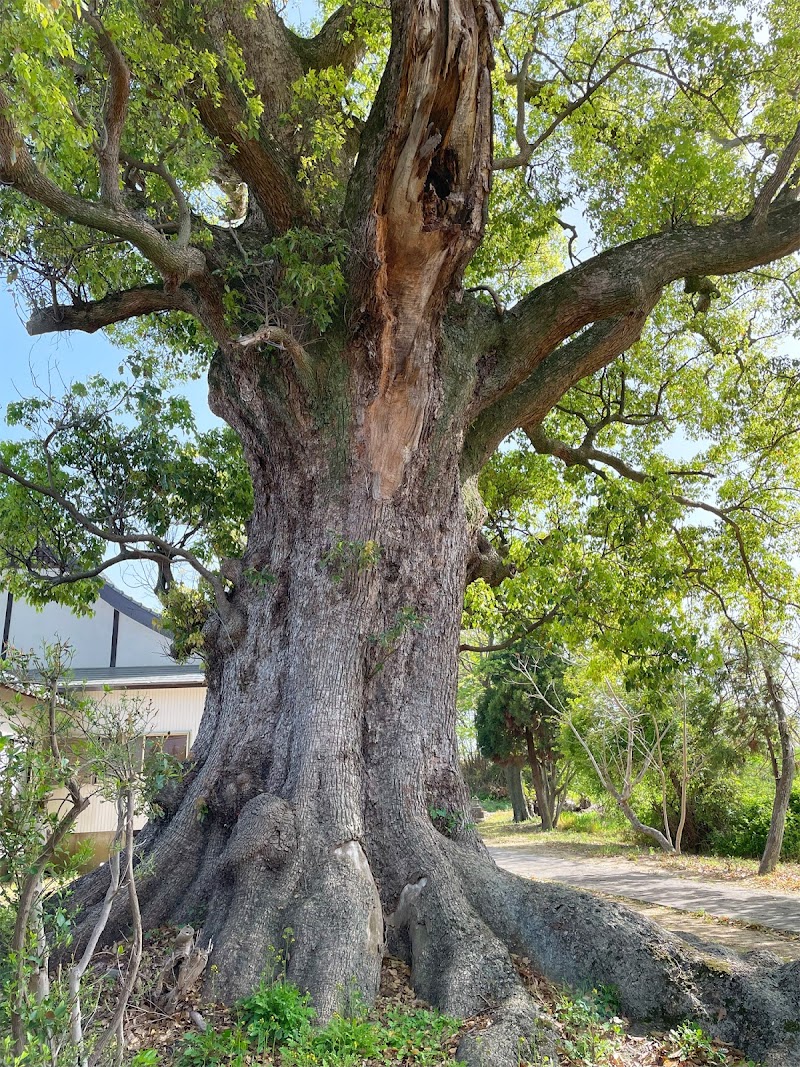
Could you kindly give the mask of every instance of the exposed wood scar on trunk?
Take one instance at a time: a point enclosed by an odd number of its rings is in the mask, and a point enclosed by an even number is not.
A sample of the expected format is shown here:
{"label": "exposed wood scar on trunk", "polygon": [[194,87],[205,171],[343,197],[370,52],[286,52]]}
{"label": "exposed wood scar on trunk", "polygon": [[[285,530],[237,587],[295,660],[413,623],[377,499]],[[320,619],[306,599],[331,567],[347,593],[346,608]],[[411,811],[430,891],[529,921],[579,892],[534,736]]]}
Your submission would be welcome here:
{"label": "exposed wood scar on trunk", "polygon": [[482,233],[491,164],[491,40],[498,23],[497,12],[471,0],[456,0],[441,4],[420,4],[412,12],[404,31],[410,43],[405,51],[400,90],[380,166],[391,179],[377,184],[374,202],[376,271],[374,296],[380,311],[375,347],[379,374],[375,398],[367,408],[362,429],[374,497],[387,499],[399,488],[409,461],[418,448],[431,406],[439,327],[447,296],[460,277]]}

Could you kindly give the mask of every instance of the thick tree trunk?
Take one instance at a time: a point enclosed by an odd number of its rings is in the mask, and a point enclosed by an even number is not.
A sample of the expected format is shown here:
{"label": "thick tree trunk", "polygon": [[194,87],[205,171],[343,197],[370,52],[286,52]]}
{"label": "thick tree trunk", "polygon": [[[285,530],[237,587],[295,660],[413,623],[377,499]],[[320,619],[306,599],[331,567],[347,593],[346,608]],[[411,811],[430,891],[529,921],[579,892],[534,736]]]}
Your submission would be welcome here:
{"label": "thick tree trunk", "polygon": [[775,712],[781,748],[781,760],[780,773],[776,776],[774,800],[769,832],[759,868],[759,875],[765,875],[771,873],[779,863],[783,841],[786,821],[795,775],[795,751],[791,728],[787,718],[783,699],[769,670],[765,670],[768,693]]}
{"label": "thick tree trunk", "polygon": [[[208,700],[190,771],[162,820],[143,831],[139,883],[144,928],[167,922],[200,924],[214,946],[210,981],[215,994],[231,1000],[250,991],[269,962],[269,951],[291,928],[287,977],[310,991],[322,1019],[344,1006],[355,988],[368,1003],[376,994],[382,957],[387,950],[410,961],[418,994],[448,1013],[467,1016],[497,1005],[495,1024],[478,1042],[466,1039],[458,1055],[472,1065],[511,1066],[534,1032],[540,1048],[547,1038],[513,967],[511,951],[528,955],[547,975],[571,982],[615,985],[627,1013],[661,1023],[690,1017],[758,1056],[795,1049],[796,1035],[782,1025],[800,1009],[796,968],[759,969],[729,960],[713,964],[625,909],[570,890],[515,878],[497,870],[470,824],[468,796],[456,764],[455,715],[458,634],[467,556],[467,531],[454,461],[431,448],[429,469],[414,472],[389,502],[376,497],[362,479],[330,480],[308,456],[289,459],[264,488],[228,620],[209,633]],[[80,888],[88,924],[104,887],[100,875]],[[120,907],[108,933],[127,922]]]}
{"label": "thick tree trunk", "polygon": [[[252,478],[255,504],[244,558],[222,566],[233,591],[206,629],[208,700],[189,772],[159,821],[142,832],[138,883],[144,929],[166,922],[201,924],[214,946],[209,973],[215,994],[231,1000],[251,990],[289,927],[288,978],[311,992],[321,1019],[346,1004],[355,988],[368,1004],[375,996],[385,950],[409,959],[417,993],[444,1011],[467,1016],[497,1006],[495,1025],[459,1051],[470,1064],[515,1065],[538,1023],[512,962],[510,950],[531,954],[546,973],[577,982],[616,982],[625,1007],[638,1016],[674,1020],[688,1014],[759,1053],[797,1039],[781,1026],[798,1012],[796,972],[778,971],[768,1012],[749,968],[736,968],[737,981],[708,974],[698,957],[617,906],[543,884],[527,883],[497,871],[470,822],[469,799],[456,762],[457,646],[471,538],[463,501],[459,463],[476,396],[515,385],[489,354],[499,323],[493,310],[452,300],[484,229],[491,170],[491,44],[501,16],[496,5],[454,0],[445,5],[396,5],[389,62],[361,144],[344,214],[352,244],[345,315],[322,336],[289,345],[222,344],[209,375],[211,407],[239,434]],[[105,889],[103,874],[88,877],[76,891],[88,929]],[[107,929],[110,936],[127,921],[120,903]],[[547,351],[565,334],[555,329]]]}
{"label": "thick tree trunk", "polygon": [[515,823],[527,821],[530,815],[522,784],[520,764],[512,762],[505,765],[504,769],[506,784],[513,811],[513,819]]}
{"label": "thick tree trunk", "polygon": [[[625,1010],[637,1018],[671,1023],[687,1016],[756,1056],[786,1065],[799,1049],[791,1024],[799,1009],[797,965],[776,968],[776,960],[711,962],[619,906],[545,883],[529,883],[496,870],[470,823],[468,797],[458,769],[455,734],[457,647],[468,538],[455,465],[431,449],[433,467],[419,470],[390,501],[380,500],[358,479],[326,480],[307,456],[289,463],[273,478],[250,528],[250,548],[232,600],[232,616],[209,634],[208,701],[190,772],[160,821],[143,831],[139,883],[144,929],[166,922],[201,924],[214,945],[210,980],[215,994],[231,1000],[252,989],[289,928],[288,978],[311,992],[322,1019],[344,1006],[354,987],[368,1003],[376,994],[382,957],[387,950],[410,961],[417,993],[446,1012],[467,1016],[497,1005],[496,1024],[477,1042],[466,1039],[458,1055],[469,1063],[510,1067],[521,1046],[541,1025],[513,967],[511,951],[528,955],[546,974],[564,981],[615,985]],[[104,887],[99,875],[80,888],[88,924]],[[127,922],[122,905],[113,917],[109,933]]]}

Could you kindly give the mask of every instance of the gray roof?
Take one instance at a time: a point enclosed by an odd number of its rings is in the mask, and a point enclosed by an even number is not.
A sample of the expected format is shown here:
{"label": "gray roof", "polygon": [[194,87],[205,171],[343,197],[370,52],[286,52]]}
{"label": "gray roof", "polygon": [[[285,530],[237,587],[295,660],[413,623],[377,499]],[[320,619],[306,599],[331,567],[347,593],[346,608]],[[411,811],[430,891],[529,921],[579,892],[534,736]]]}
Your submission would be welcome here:
{"label": "gray roof", "polygon": [[69,688],[84,688],[88,690],[129,688],[133,689],[150,688],[179,688],[205,686],[204,668],[199,664],[172,664],[163,666],[131,667],[74,668],[72,679],[68,682]]}
{"label": "gray roof", "polygon": [[150,629],[161,629],[162,625],[159,615],[133,599],[106,581],[102,587],[99,595],[100,599],[121,613]]}

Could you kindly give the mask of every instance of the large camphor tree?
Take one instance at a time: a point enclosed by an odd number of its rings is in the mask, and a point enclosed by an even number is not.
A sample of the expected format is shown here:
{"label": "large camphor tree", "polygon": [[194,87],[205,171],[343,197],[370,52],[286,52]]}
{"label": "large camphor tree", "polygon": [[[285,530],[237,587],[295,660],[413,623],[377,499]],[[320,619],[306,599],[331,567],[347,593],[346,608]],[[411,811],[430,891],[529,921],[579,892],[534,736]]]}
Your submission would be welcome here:
{"label": "large camphor tree", "polygon": [[[375,994],[384,947],[410,958],[416,990],[442,1009],[463,1015],[496,1006],[496,1025],[460,1050],[472,1062],[517,1063],[520,1039],[537,1026],[509,954],[522,953],[553,978],[616,985],[623,1010],[641,1019],[701,1018],[712,1031],[782,1065],[797,1054],[798,965],[711,963],[614,904],[498,872],[472,827],[455,751],[455,703],[459,626],[466,581],[507,574],[482,535],[477,473],[505,437],[519,427],[542,444],[542,421],[573,385],[631,350],[653,324],[681,344],[711,345],[702,324],[720,295],[758,294],[791,318],[792,255],[800,246],[797,12],[793,4],[523,3],[503,8],[492,0],[348,2],[305,36],[291,30],[274,5],[253,0],[109,0],[95,5],[54,0],[4,0],[0,9],[0,206],[8,273],[31,298],[30,333],[109,328],[136,352],[134,370],[151,383],[122,399],[108,386],[103,404],[83,385],[56,409],[36,399],[16,416],[44,426],[37,440],[3,449],[9,579],[44,598],[127,558],[153,560],[166,589],[173,565],[191,563],[211,601],[201,636],[210,694],[187,777],[141,840],[144,927],[201,917],[213,948],[216,990],[231,999],[252,987],[287,926],[295,932],[287,974],[310,992],[324,1017],[356,988],[368,1002]],[[186,413],[159,400],[158,365],[166,376],[207,363],[210,407],[231,429],[195,451],[185,443]],[[237,473],[240,447],[253,490],[245,541],[213,531],[217,509],[251,500]],[[75,891],[88,916],[106,888],[97,875]],[[109,418],[115,405],[125,414],[116,438]],[[178,429],[172,437],[153,424],[161,416]],[[581,240],[602,251],[579,261]],[[736,357],[717,337],[718,359]],[[136,395],[138,423],[125,406]]]}

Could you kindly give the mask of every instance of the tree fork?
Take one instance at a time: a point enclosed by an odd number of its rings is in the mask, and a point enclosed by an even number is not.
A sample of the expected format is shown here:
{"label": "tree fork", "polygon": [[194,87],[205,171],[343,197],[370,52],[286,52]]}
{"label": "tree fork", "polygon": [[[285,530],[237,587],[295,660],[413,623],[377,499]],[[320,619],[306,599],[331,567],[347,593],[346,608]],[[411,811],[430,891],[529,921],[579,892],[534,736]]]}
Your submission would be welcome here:
{"label": "tree fork", "polygon": [[[517,427],[535,428],[572,384],[616,358],[637,340],[663,286],[688,275],[730,274],[800,248],[800,205],[772,203],[775,181],[759,196],[755,218],[683,227],[622,244],[540,286],[501,316],[488,307],[479,330],[474,298],[460,302],[463,272],[483,236],[492,168],[491,48],[502,17],[492,0],[454,0],[446,5],[393,0],[391,50],[344,195],[344,211],[322,221],[348,233],[347,291],[324,338],[306,323],[293,343],[268,295],[251,299],[238,323],[223,307],[217,268],[183,230],[180,241],[118,204],[108,156],[100,161],[106,202],[69,193],[42,170],[14,121],[11,98],[0,89],[0,182],[64,219],[132,245],[163,280],[33,320],[38,329],[57,330],[64,320],[86,330],[175,304],[201,321],[220,348],[210,368],[211,405],[241,438],[256,497],[245,554],[218,583],[218,610],[206,630],[208,701],[187,779],[140,841],[143,924],[200,919],[215,943],[217,992],[229,1000],[249,991],[286,926],[295,930],[288,976],[312,991],[323,1018],[341,1004],[351,979],[368,1002],[374,996],[384,941],[411,960],[414,985],[438,1006],[461,1015],[498,1005],[498,1022],[483,1044],[464,1049],[471,1062],[512,1063],[537,1021],[513,968],[509,950],[524,952],[551,978],[617,984],[625,1009],[639,1019],[695,1018],[759,1056],[796,1053],[797,967],[767,969],[767,960],[714,968],[623,909],[566,889],[528,884],[496,870],[469,821],[469,803],[455,753],[455,702],[459,626],[466,573],[499,574],[485,550],[468,559],[469,531],[462,490],[503,436]],[[200,124],[253,193],[256,246],[315,217],[308,190],[296,177],[304,147],[285,121],[295,80],[317,64],[355,62],[345,12],[305,44],[286,33],[275,11],[263,4],[247,19],[242,4],[213,7],[210,48],[219,60],[220,93],[205,97],[202,77],[190,86]],[[199,40],[169,19],[169,5],[152,4],[166,41],[190,52]],[[87,878],[75,891],[89,922],[103,873]],[[245,79],[237,79],[227,56],[227,33],[241,34]],[[246,79],[261,117],[243,127]],[[109,936],[126,922],[121,906],[112,917]],[[116,108],[113,147],[125,142]]]}

